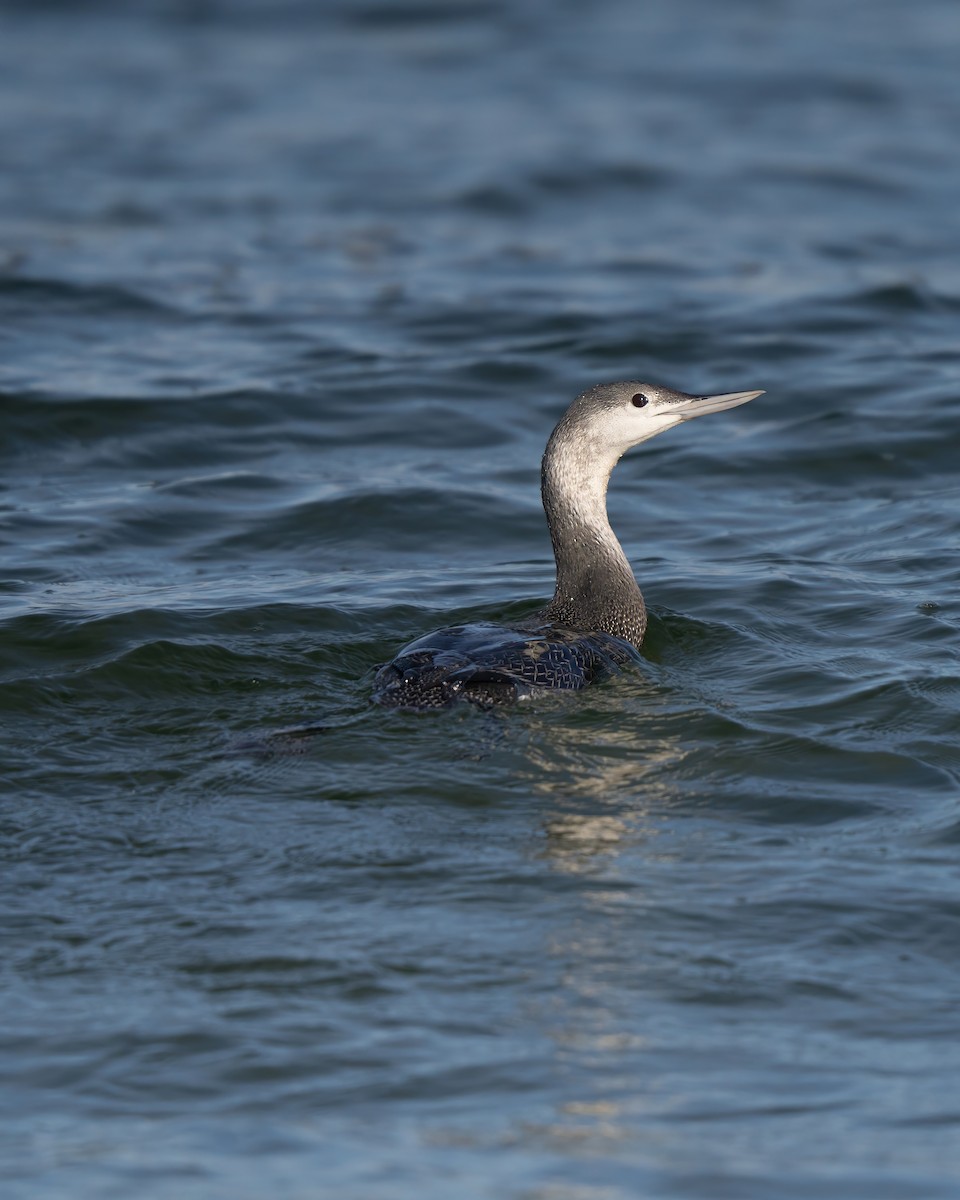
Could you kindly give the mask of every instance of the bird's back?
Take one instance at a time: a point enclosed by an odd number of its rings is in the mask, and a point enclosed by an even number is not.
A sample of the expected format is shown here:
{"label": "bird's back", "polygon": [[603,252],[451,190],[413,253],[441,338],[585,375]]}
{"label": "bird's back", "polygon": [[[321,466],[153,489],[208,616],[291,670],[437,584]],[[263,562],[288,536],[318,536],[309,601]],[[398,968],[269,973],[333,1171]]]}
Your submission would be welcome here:
{"label": "bird's back", "polygon": [[583,633],[547,624],[510,627],[486,622],[443,628],[407,644],[393,661],[379,668],[374,685],[374,701],[387,707],[411,709],[445,708],[462,699],[484,706],[515,702],[545,689],[577,690],[639,658],[636,649],[625,640],[603,633]]}

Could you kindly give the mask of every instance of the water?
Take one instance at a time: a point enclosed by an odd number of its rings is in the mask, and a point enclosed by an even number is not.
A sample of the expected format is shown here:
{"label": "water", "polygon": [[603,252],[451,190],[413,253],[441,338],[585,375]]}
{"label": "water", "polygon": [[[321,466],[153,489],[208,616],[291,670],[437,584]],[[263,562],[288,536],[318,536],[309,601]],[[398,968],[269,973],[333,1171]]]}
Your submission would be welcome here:
{"label": "water", "polygon": [[[5,1197],[54,1197],[618,1200],[956,1197],[960,1183],[958,546],[959,14],[950,0],[594,3],[29,3],[0,10],[0,288],[3,1032],[0,1149]],[[373,668],[408,639],[443,623],[520,615],[551,592],[552,564],[537,492],[539,454],[555,418],[584,385],[627,376],[699,391],[766,388],[758,402],[672,431],[624,461],[614,477],[610,511],[654,613],[643,668],[590,691],[495,716],[467,710],[417,716],[368,708]],[[255,749],[276,731],[310,723],[326,730],[269,755]]]}

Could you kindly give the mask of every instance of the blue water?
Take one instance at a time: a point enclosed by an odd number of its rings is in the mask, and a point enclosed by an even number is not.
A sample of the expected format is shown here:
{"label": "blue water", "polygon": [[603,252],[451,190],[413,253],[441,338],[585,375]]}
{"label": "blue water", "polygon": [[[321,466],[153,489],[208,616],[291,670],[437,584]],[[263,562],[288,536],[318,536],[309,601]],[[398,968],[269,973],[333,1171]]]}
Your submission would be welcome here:
{"label": "blue water", "polygon": [[[960,12],[952,0],[565,2],[21,2],[0,6],[0,716],[3,780],[0,814],[0,1166],[4,1197],[404,1200],[922,1200],[960,1195],[960,697],[958,519],[960,444]],[[394,713],[369,706],[373,670],[406,641],[442,624],[519,616],[550,595],[554,569],[538,496],[539,456],[555,419],[582,388],[613,378],[650,379],[696,393],[765,388],[751,405],[675,429],[628,456],[614,474],[609,508],[653,614],[642,666],[590,690],[502,712]],[[276,741],[276,732],[308,724],[321,733]]]}

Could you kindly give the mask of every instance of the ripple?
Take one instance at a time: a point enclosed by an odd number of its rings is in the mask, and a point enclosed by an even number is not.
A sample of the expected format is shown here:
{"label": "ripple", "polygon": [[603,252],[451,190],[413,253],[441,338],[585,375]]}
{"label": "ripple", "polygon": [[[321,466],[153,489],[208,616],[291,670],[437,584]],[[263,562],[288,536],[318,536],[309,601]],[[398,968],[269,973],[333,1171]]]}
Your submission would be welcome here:
{"label": "ripple", "polygon": [[[8,4],[0,48],[0,415],[3,419],[0,602],[4,1061],[18,1093],[1,1132],[25,1200],[62,1193],[253,1197],[314,1191],[389,1200],[412,1179],[426,1200],[472,1193],[543,1195],[954,1196],[959,1172],[955,982],[959,668],[956,533],[958,255],[955,19],[941,0],[857,2],[847,23],[823,0],[780,6],[466,3],[50,4]],[[537,492],[544,439],[567,399],[600,378],[653,378],[693,391],[756,385],[767,395],[725,420],[689,423],[627,457],[613,476],[610,507],[652,609],[642,663],[582,695],[546,696],[509,712],[384,713],[368,703],[374,665],[427,629],[467,621],[521,619],[550,593],[553,565]]]}
{"label": "ripple", "polygon": [[175,310],[155,298],[130,288],[107,284],[79,284],[56,278],[45,279],[18,275],[0,275],[0,309],[6,307],[15,312],[18,320],[40,317],[48,321],[62,315],[71,315],[76,312],[114,317],[121,312],[126,318],[136,317],[148,321],[156,321],[175,314]]}

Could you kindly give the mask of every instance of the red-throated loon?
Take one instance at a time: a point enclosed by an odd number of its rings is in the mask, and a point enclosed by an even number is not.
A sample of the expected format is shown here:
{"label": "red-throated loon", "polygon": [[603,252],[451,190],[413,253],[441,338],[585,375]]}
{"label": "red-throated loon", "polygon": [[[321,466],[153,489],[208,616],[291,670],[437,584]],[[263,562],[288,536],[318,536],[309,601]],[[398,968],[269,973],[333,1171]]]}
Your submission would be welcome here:
{"label": "red-throated loon", "polygon": [[418,709],[446,707],[461,698],[485,705],[510,702],[544,689],[578,689],[635,658],[646,629],[646,608],[634,574],[607,517],[606,494],[611,471],[626,450],[685,420],[735,407],[764,394],[760,390],[699,397],[637,380],[594,386],[575,399],[552,432],[542,460],[541,492],[556,563],[556,591],[548,607],[515,626],[480,623],[444,628],[413,641],[376,673],[373,700],[387,707]]}

